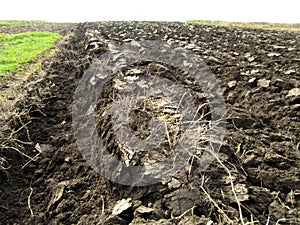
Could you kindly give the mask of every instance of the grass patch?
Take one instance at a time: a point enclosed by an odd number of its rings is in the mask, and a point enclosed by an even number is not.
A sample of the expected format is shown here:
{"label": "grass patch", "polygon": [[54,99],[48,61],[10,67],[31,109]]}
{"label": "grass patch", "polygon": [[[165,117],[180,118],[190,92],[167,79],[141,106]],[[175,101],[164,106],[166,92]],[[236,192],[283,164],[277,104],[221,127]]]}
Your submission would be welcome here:
{"label": "grass patch", "polygon": [[14,34],[12,35],[0,34],[0,73],[14,72],[17,68],[25,63],[29,62],[37,57],[37,56],[53,46],[56,41],[62,37],[58,34],[49,32],[28,32],[24,33]]}

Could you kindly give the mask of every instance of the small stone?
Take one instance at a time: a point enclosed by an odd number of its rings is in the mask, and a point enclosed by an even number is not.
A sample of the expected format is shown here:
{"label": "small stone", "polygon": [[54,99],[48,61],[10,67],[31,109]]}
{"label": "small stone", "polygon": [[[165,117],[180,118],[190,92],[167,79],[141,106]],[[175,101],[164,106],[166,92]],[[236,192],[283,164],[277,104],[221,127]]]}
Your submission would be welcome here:
{"label": "small stone", "polygon": [[300,88],[294,88],[292,89],[288,92],[287,97],[298,96],[300,95]]}
{"label": "small stone", "polygon": [[123,42],[132,42],[134,40],[130,38],[126,38],[128,39],[124,39]]}
{"label": "small stone", "polygon": [[291,106],[291,110],[296,111],[300,111],[300,104],[295,104]]}
{"label": "small stone", "polygon": [[247,58],[249,62],[252,62],[256,59],[254,58],[256,57],[252,56],[248,58]]}
{"label": "small stone", "polygon": [[71,161],[71,157],[66,157],[64,161],[66,162],[70,162]]}
{"label": "small stone", "polygon": [[112,215],[117,215],[121,214],[125,211],[129,209],[131,206],[132,208],[132,202],[131,198],[126,198],[128,199],[123,199],[117,202],[117,203],[114,208],[112,212]]}
{"label": "small stone", "polygon": [[252,74],[251,73],[248,69],[246,72],[240,72],[240,74],[244,76],[248,76]]}
{"label": "small stone", "polygon": [[237,81],[235,80],[228,82],[228,87],[231,88],[235,87],[237,83]]}
{"label": "small stone", "polygon": [[249,78],[248,83],[252,83],[257,79],[254,77],[250,79]]}
{"label": "small stone", "polygon": [[275,57],[273,56],[277,57],[281,55],[280,53],[275,53],[271,52],[273,53],[268,53],[267,56],[270,57]]}
{"label": "small stone", "polygon": [[256,74],[261,70],[257,69],[252,69],[250,72],[251,76],[252,74]]}
{"label": "small stone", "polygon": [[181,185],[181,184],[177,179],[173,178],[172,179],[168,184],[169,189],[179,188]]}
{"label": "small stone", "polygon": [[247,91],[245,95],[245,98],[249,98],[249,97],[251,93],[251,91]]}
{"label": "small stone", "polygon": [[283,73],[286,75],[292,74],[297,72],[293,69],[291,69],[286,71]]}
{"label": "small stone", "polygon": [[185,48],[191,50],[197,47],[199,47],[194,44],[195,43],[191,43],[187,45],[186,44]]}
{"label": "small stone", "polygon": [[275,49],[285,49],[286,47],[285,46],[281,46],[273,45],[272,47]]}
{"label": "small stone", "polygon": [[270,83],[270,80],[263,79],[259,79],[261,80],[258,80],[258,85],[259,87],[263,87],[264,88],[269,87]]}
{"label": "small stone", "polygon": [[246,53],[244,57],[250,62],[253,62],[255,59],[255,57],[250,54],[252,53]]}

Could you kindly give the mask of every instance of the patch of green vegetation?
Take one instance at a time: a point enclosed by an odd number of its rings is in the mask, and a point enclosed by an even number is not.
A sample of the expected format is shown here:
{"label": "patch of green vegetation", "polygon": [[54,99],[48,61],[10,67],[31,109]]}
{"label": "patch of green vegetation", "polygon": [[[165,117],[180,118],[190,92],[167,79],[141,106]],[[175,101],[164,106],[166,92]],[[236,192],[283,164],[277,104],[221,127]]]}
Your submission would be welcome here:
{"label": "patch of green vegetation", "polygon": [[12,35],[0,34],[0,74],[3,73],[15,71],[17,68],[25,63],[29,62],[37,57],[37,56],[53,46],[56,41],[62,37],[58,34],[49,32],[27,32],[25,33],[14,34]]}

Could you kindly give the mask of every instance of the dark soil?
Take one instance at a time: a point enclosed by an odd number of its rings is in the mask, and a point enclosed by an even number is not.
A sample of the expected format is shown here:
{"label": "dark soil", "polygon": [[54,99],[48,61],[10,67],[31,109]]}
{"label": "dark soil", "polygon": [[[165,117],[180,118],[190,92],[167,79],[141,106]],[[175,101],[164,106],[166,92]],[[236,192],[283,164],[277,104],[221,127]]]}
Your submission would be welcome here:
{"label": "dark soil", "polygon": [[74,24],[70,23],[57,23],[39,22],[34,22],[30,23],[26,23],[18,25],[10,24],[0,24],[0,33],[11,34],[26,32],[30,32],[41,31],[58,33],[62,35],[67,35],[74,26]]}
{"label": "dark soil", "polygon": [[[10,149],[0,148],[0,156],[6,158],[10,167],[6,170],[0,170],[0,224],[7,224],[242,224],[241,215],[245,224],[300,224],[300,113],[299,79],[300,71],[300,34],[296,32],[218,27],[172,23],[145,24],[140,22],[108,22],[106,23],[85,23],[68,32],[62,31],[66,35],[57,46],[57,54],[43,60],[42,73],[32,75],[23,87],[24,97],[17,104],[13,115],[2,130],[9,137],[10,130],[15,130],[13,137],[19,140],[18,145],[12,141],[5,142],[23,150],[29,156],[36,158],[28,163],[28,158]],[[197,170],[197,162],[187,162],[187,166],[165,182],[143,187],[124,186],[110,181],[96,173],[83,158],[77,146],[73,133],[71,116],[73,96],[79,81],[94,59],[107,51],[109,43],[120,45],[131,40],[160,40],[167,41],[188,49],[201,56],[220,82],[228,110],[225,140],[221,147],[217,159],[204,171]],[[132,113],[137,119],[130,124],[139,139],[147,135],[145,122],[151,118],[139,112],[140,106]],[[109,85],[98,100],[99,110],[110,104],[112,89]],[[106,136],[113,132],[104,117],[98,117],[100,136],[104,131]],[[123,160],[119,150],[120,146],[113,145],[114,138],[107,138],[104,144],[111,145],[111,153]],[[152,63],[134,66],[139,69],[164,72],[158,64]],[[175,68],[169,68],[175,76],[170,78],[180,82],[185,74]],[[115,206],[120,204],[121,199],[128,206],[115,215],[111,214]],[[195,101],[202,102],[206,100],[195,96]],[[134,163],[143,164],[144,161],[137,158]],[[196,90],[190,90],[193,95],[197,95]],[[148,112],[154,110],[148,105]],[[231,187],[229,172],[233,183]],[[236,196],[232,191],[234,185]]]}

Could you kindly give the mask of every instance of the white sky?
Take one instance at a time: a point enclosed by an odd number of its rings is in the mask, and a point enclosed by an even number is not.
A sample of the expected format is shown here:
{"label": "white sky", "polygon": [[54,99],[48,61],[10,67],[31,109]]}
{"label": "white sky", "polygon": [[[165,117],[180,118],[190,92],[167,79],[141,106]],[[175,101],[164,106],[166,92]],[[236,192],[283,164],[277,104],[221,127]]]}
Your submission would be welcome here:
{"label": "white sky", "polygon": [[44,20],[52,22],[73,22],[96,21],[119,20],[137,20],[160,21],[185,21],[190,19],[213,20],[251,22],[271,22],[294,23],[300,23],[300,0],[204,0],[183,0],[179,1],[173,0],[99,0],[86,0],[80,1],[72,0],[1,0],[0,5],[0,20]]}

